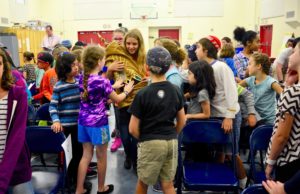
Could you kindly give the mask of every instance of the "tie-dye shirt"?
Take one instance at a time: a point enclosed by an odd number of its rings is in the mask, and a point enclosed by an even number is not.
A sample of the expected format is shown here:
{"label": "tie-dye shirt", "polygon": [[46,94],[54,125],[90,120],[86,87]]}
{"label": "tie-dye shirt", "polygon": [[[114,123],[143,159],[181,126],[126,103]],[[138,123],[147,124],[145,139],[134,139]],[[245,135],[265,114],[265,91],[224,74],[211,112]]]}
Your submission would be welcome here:
{"label": "tie-dye shirt", "polygon": [[[109,80],[101,77],[102,76],[96,75],[90,75],[88,79],[88,98],[86,102],[82,99],[81,99],[79,116],[78,120],[79,124],[83,126],[94,127],[100,127],[106,125],[108,125],[108,117],[106,113],[106,104],[110,94],[114,91],[111,85]],[[81,76],[79,82],[81,96],[83,93],[83,76]]]}

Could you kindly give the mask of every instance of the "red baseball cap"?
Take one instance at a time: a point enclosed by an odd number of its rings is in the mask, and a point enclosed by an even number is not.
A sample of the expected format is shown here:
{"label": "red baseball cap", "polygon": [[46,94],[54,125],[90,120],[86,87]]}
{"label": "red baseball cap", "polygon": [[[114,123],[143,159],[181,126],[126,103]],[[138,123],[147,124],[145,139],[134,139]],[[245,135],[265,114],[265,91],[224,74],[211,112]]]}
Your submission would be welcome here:
{"label": "red baseball cap", "polygon": [[215,47],[216,49],[217,47],[217,50],[221,48],[221,41],[215,36],[210,35],[206,37],[208,38],[206,39],[210,39],[209,40]]}

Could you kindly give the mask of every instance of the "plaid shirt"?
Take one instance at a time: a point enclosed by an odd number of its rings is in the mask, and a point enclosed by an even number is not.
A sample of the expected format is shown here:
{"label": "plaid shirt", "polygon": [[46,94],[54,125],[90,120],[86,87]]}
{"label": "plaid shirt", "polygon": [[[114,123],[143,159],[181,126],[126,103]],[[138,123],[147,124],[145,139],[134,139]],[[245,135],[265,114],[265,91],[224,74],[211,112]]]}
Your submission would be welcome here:
{"label": "plaid shirt", "polygon": [[237,76],[241,79],[243,80],[245,77],[245,73],[248,66],[249,59],[242,53],[244,52],[239,52],[239,53],[235,55],[233,59],[234,59],[234,63],[237,71]]}

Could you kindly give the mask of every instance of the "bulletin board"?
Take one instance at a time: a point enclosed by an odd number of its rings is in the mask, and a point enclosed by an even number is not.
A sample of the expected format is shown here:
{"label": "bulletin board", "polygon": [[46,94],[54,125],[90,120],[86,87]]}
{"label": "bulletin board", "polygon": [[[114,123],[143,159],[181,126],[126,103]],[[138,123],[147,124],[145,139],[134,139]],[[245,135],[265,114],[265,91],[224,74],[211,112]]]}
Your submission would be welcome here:
{"label": "bulletin board", "polygon": [[222,17],[224,14],[224,0],[174,0],[174,13],[175,17]]}
{"label": "bulletin board", "polygon": [[122,13],[123,7],[122,5],[123,1],[121,0],[74,0],[74,16],[75,20],[85,20],[92,19],[90,20],[99,19],[118,19],[123,17],[123,11]]}
{"label": "bulletin board", "polygon": [[262,0],[261,3],[261,18],[263,19],[282,16],[284,15],[284,0]]}

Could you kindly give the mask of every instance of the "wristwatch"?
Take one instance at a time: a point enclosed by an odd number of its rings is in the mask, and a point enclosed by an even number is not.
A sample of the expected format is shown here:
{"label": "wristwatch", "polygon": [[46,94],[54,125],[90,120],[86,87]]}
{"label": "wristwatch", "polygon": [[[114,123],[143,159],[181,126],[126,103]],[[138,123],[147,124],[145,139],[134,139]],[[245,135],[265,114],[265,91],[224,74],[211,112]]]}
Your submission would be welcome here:
{"label": "wristwatch", "polygon": [[276,160],[272,160],[268,158],[266,161],[266,163],[272,166],[274,166],[276,164]]}

